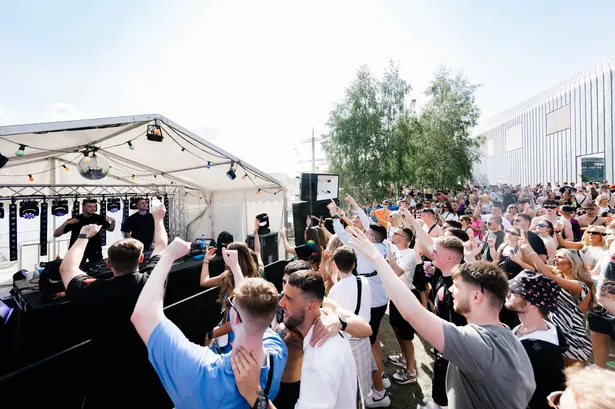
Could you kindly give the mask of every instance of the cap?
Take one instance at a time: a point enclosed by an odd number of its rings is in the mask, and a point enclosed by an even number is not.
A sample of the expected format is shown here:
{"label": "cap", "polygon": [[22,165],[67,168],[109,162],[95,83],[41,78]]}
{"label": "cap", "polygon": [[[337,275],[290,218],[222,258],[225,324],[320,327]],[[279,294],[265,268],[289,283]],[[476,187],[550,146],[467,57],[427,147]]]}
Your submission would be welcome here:
{"label": "cap", "polygon": [[525,299],[545,312],[555,312],[557,307],[557,301],[560,291],[560,287],[551,279],[536,272],[528,270],[524,270],[515,277],[509,281],[510,290],[520,295]]}

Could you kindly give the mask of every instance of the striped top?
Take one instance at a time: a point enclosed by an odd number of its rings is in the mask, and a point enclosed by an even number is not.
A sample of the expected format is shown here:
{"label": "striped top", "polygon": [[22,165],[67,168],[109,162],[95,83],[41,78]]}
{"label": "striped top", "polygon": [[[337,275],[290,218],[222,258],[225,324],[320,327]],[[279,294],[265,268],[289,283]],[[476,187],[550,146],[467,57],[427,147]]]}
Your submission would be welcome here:
{"label": "striped top", "polygon": [[589,293],[590,290],[586,284],[580,282],[582,289],[580,296],[576,298],[569,292],[562,288],[557,301],[557,312],[551,313],[550,318],[562,332],[570,348],[563,355],[571,359],[587,361],[592,351],[592,345],[584,323],[584,313],[579,310],[578,306]]}

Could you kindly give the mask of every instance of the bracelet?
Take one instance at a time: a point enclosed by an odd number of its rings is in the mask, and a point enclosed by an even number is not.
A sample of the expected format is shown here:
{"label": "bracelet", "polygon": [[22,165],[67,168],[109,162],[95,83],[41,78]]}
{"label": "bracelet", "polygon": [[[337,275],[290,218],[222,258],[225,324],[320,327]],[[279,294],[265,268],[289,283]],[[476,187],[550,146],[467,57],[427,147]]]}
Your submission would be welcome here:
{"label": "bracelet", "polygon": [[206,337],[208,340],[212,340],[213,338],[213,330],[212,330],[208,332],[207,331]]}
{"label": "bracelet", "polygon": [[209,264],[209,261],[208,260],[204,260],[203,263],[204,264]]}
{"label": "bracelet", "polygon": [[530,256],[537,255],[537,252],[533,251],[527,254]]}

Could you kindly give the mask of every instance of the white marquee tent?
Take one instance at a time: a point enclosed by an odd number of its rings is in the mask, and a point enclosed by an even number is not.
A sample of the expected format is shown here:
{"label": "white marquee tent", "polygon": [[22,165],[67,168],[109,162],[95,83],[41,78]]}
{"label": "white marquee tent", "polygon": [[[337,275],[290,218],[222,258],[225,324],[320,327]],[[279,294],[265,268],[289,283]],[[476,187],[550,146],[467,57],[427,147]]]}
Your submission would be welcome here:
{"label": "white marquee tent", "polygon": [[[201,236],[214,237],[223,230],[231,232],[237,240],[244,240],[253,227],[254,217],[260,213],[269,213],[272,231],[279,231],[285,217],[286,189],[281,182],[162,116],[156,114],[11,126],[0,126],[0,153],[9,160],[0,170],[0,198],[5,201],[4,209],[7,214],[7,198],[37,194],[48,195],[79,191],[81,200],[96,189],[108,189],[112,186],[114,192],[125,192],[133,197],[143,191],[167,191],[178,188],[184,196],[181,211],[175,213],[174,233],[190,240]],[[23,246],[30,245],[19,262],[20,267],[29,269],[38,247],[39,229],[39,219],[28,220],[20,218],[18,222],[20,254]],[[86,150],[107,161],[110,166],[109,174],[101,180],[86,180],[77,170],[78,164],[85,156]],[[8,218],[0,219],[0,266],[12,272],[16,272],[15,263],[8,263]],[[55,256],[54,251],[61,255],[66,250],[52,239],[54,226],[62,223],[70,214],[64,217],[50,216],[48,237],[53,246],[49,257]],[[150,141],[147,137],[148,129],[155,130],[151,125],[157,126],[163,138],[162,142]],[[108,244],[120,238],[121,216],[118,212],[116,231],[108,235]],[[233,165],[237,177],[231,181],[226,174]],[[25,147],[23,157],[16,154],[21,145]],[[7,278],[0,275],[0,282]]]}

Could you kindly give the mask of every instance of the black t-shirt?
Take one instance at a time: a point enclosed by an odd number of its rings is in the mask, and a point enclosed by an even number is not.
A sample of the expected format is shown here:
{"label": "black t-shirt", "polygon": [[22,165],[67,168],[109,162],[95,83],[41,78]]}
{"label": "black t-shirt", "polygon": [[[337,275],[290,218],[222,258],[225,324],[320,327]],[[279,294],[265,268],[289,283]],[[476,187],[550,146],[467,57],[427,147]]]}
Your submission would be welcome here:
{"label": "black t-shirt", "polygon": [[81,324],[86,326],[91,340],[84,368],[88,373],[87,383],[88,395],[96,401],[116,401],[116,407],[128,401],[151,400],[151,395],[168,399],[156,374],[148,359],[147,347],[141,339],[130,319],[138,298],[149,276],[141,273],[134,273],[101,281],[83,274],[73,278],[67,287],[67,295],[73,307],[78,311]]}
{"label": "black t-shirt", "polygon": [[[98,214],[93,214],[89,217],[84,216],[82,213],[77,216],[79,222],[72,224],[66,225],[64,232],[65,233],[71,232],[71,235],[69,247],[71,247],[77,239],[82,227],[91,224],[101,225],[102,229],[106,229],[111,225],[104,219],[106,218]],[[86,256],[90,254],[98,253],[102,251],[102,244],[100,232],[89,239],[86,249],[84,253]]]}
{"label": "black t-shirt", "polygon": [[498,231],[494,232],[492,231],[488,231],[485,237],[485,242],[482,249],[483,253],[483,260],[489,261],[493,261],[489,248],[488,238],[491,236],[495,236],[495,246],[496,252],[500,246],[503,242],[506,234],[502,231]]}
{"label": "black t-shirt", "polygon": [[153,215],[149,212],[144,215],[142,215],[138,212],[128,217],[122,224],[121,231],[124,232],[130,233],[132,238],[136,239],[142,242],[144,246],[144,251],[149,250],[153,242],[154,234],[154,220]]}
{"label": "black t-shirt", "polygon": [[435,314],[439,317],[458,326],[462,326],[467,324],[466,318],[454,311],[453,302],[453,297],[450,288],[453,284],[452,277],[441,276],[437,282],[435,294]]}

